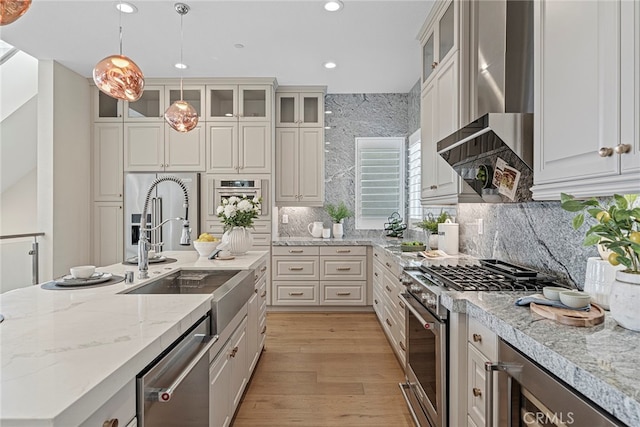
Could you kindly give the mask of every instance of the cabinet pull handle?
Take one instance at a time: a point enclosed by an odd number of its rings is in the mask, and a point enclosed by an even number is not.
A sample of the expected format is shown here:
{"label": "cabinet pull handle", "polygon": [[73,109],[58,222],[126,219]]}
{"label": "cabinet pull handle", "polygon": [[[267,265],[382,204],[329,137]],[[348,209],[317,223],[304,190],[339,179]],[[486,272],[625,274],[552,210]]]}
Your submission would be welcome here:
{"label": "cabinet pull handle", "polygon": [[378,304],[378,300],[376,299],[374,299],[375,304],[377,305]]}
{"label": "cabinet pull handle", "polygon": [[386,319],[385,320],[385,321],[390,328],[392,325],[388,318]]}
{"label": "cabinet pull handle", "polygon": [[374,253],[374,256],[377,257],[378,257],[378,253]]}
{"label": "cabinet pull handle", "polygon": [[267,325],[263,326],[261,333],[261,334],[265,334],[266,330],[267,330],[267,326],[265,326]]}
{"label": "cabinet pull handle", "polygon": [[399,345],[402,350],[406,352],[406,348],[403,342],[401,341],[399,341]]}
{"label": "cabinet pull handle", "polygon": [[389,287],[385,285],[385,287],[388,292],[392,292],[390,288]]}
{"label": "cabinet pull handle", "polygon": [[289,292],[289,295],[292,296],[302,296],[303,294],[303,292]]}
{"label": "cabinet pull handle", "polygon": [[236,355],[238,351],[238,347],[236,347],[238,346],[234,347],[230,355],[230,357],[235,357],[235,355]]}
{"label": "cabinet pull handle", "polygon": [[374,276],[377,277],[378,277],[378,273],[376,272],[374,272]]}
{"label": "cabinet pull handle", "polygon": [[337,292],[337,295],[340,296],[346,296],[351,295],[351,292]]}
{"label": "cabinet pull handle", "polygon": [[430,188],[432,190],[434,190],[438,188],[438,186],[436,185],[431,185]]}
{"label": "cabinet pull handle", "polygon": [[351,251],[352,250],[346,249],[347,250],[341,249],[336,250],[337,253],[350,253]]}
{"label": "cabinet pull handle", "polygon": [[479,334],[474,333],[472,336],[473,337],[473,341],[479,343],[477,342],[482,342],[482,336]]}
{"label": "cabinet pull handle", "polygon": [[305,251],[303,250],[295,250],[291,249],[290,251],[289,249],[289,253],[302,253]]}
{"label": "cabinet pull handle", "polygon": [[289,270],[292,271],[301,271],[305,268],[301,267],[289,267]]}
{"label": "cabinet pull handle", "polygon": [[392,267],[390,263],[386,262],[385,265],[389,268],[391,268]]}
{"label": "cabinet pull handle", "polygon": [[266,265],[264,266],[260,269],[260,272],[262,272],[266,271],[267,267]]}
{"label": "cabinet pull handle", "polygon": [[259,276],[258,275],[254,275],[254,281],[258,281],[257,280]]}
{"label": "cabinet pull handle", "polygon": [[598,152],[599,156],[602,157],[610,157],[613,153],[613,149],[609,147],[601,147]]}
{"label": "cabinet pull handle", "polygon": [[438,63],[439,62],[433,62],[431,66],[433,70],[434,69],[437,67]]}
{"label": "cabinet pull handle", "polygon": [[351,270],[351,267],[337,267],[336,270],[339,271],[347,271]]}
{"label": "cabinet pull handle", "polygon": [[254,289],[254,293],[258,294],[256,293],[258,293],[258,289],[256,289],[258,288]]}
{"label": "cabinet pull handle", "polygon": [[403,309],[405,308],[405,304],[401,301],[399,301],[399,306]]}
{"label": "cabinet pull handle", "polygon": [[618,144],[614,149],[615,153],[620,154],[622,154],[630,152],[631,148],[631,145],[629,144]]}
{"label": "cabinet pull handle", "polygon": [[260,297],[263,298],[266,296],[266,290],[265,290],[261,293]]}
{"label": "cabinet pull handle", "polygon": [[117,418],[113,418],[115,419],[112,419],[104,421],[103,426],[104,427],[118,427],[119,423]]}
{"label": "cabinet pull handle", "polygon": [[476,397],[480,397],[482,396],[482,392],[481,389],[474,387],[472,390],[473,396]]}

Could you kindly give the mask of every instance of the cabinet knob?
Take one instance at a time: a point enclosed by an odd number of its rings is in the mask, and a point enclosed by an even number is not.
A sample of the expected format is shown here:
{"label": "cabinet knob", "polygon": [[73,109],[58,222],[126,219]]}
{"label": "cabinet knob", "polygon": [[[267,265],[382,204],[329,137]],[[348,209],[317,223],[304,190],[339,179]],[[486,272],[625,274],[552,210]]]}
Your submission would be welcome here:
{"label": "cabinet knob", "polygon": [[266,290],[265,290],[261,293],[260,297],[264,298],[266,295]]}
{"label": "cabinet knob", "polygon": [[482,336],[479,334],[474,333],[472,336],[473,337],[473,341],[476,342],[481,342],[482,340]]}
{"label": "cabinet knob", "polygon": [[482,392],[481,389],[474,387],[472,390],[474,397],[478,397],[482,396]]}
{"label": "cabinet knob", "polygon": [[602,157],[608,157],[612,155],[613,153],[613,149],[609,147],[601,147],[598,152],[599,156]]}
{"label": "cabinet knob", "polygon": [[384,320],[386,321],[384,322],[386,322],[388,326],[392,327],[392,323],[390,322],[388,318]]}
{"label": "cabinet knob", "polygon": [[434,69],[437,67],[438,63],[439,62],[433,62],[431,66],[433,70]]}
{"label": "cabinet knob", "polygon": [[103,427],[118,427],[119,421],[118,423],[118,419],[109,419],[111,420],[107,420],[103,423]]}
{"label": "cabinet knob", "polygon": [[432,190],[434,190],[438,188],[438,186],[436,185],[431,185],[430,188]]}
{"label": "cabinet knob", "polygon": [[399,345],[403,352],[404,350],[406,353],[406,348],[403,342],[401,341],[399,341]]}
{"label": "cabinet knob", "polygon": [[631,145],[629,144],[618,144],[614,149],[615,153],[620,154],[622,154],[630,152],[631,148]]}
{"label": "cabinet knob", "polygon": [[261,332],[261,334],[265,334],[266,330],[267,330],[267,326],[265,326],[267,325],[263,326],[263,328]]}

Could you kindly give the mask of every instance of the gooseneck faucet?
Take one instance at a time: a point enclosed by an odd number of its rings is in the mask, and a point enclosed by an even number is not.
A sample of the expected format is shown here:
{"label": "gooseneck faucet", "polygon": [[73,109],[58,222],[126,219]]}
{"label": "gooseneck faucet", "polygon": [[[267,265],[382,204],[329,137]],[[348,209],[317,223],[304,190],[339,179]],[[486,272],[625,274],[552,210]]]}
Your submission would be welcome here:
{"label": "gooseneck faucet", "polygon": [[[161,227],[170,220],[174,220],[183,221],[183,228],[179,244],[185,246],[191,245],[190,227],[188,217],[188,211],[189,203],[187,187],[182,180],[174,176],[163,176],[154,180],[148,190],[145,200],[141,219],[140,220],[140,231],[138,243],[138,278],[143,279],[148,278],[148,269],[149,259],[148,257],[149,243],[146,232],[155,230]],[[169,181],[177,183],[183,191],[184,195],[184,203],[185,213],[184,218],[170,218],[152,228],[146,229],[146,221],[148,208],[152,193],[155,187],[160,183],[165,181]]]}

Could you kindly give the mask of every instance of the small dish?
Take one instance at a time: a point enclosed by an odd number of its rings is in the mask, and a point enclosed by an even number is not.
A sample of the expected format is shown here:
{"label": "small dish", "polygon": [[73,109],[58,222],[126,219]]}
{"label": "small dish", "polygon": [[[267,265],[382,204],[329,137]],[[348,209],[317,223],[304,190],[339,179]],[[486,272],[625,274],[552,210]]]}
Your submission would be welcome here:
{"label": "small dish", "polygon": [[558,301],[560,300],[560,295],[558,295],[562,292],[568,291],[568,289],[563,287],[562,287],[547,286],[543,288],[543,293],[546,298],[551,300]]}
{"label": "small dish", "polygon": [[79,286],[77,287],[85,286],[102,283],[109,280],[114,276],[110,273],[94,273],[91,277],[82,279],[75,278],[70,275],[65,276],[61,279],[56,280],[55,283],[59,286]]}
{"label": "small dish", "polygon": [[70,268],[70,273],[73,278],[80,279],[87,279],[91,277],[94,273],[96,267],[92,265],[86,265],[84,266],[78,266]]}
{"label": "small dish", "polygon": [[588,294],[583,292],[577,291],[564,291],[559,294],[561,302],[565,305],[572,308],[582,308],[588,306],[592,297]]}

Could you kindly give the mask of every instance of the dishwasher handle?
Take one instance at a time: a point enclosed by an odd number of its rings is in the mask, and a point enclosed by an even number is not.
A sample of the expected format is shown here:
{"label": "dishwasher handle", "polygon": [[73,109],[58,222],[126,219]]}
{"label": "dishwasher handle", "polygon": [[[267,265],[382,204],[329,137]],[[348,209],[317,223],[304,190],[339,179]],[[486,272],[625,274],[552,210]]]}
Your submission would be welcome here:
{"label": "dishwasher handle", "polygon": [[203,340],[210,339],[207,343],[191,361],[170,386],[166,388],[160,388],[154,389],[145,394],[146,400],[157,401],[163,403],[169,401],[175,391],[199,362],[204,357],[207,355],[213,346],[219,339],[218,335],[210,336],[212,335],[201,335]]}

